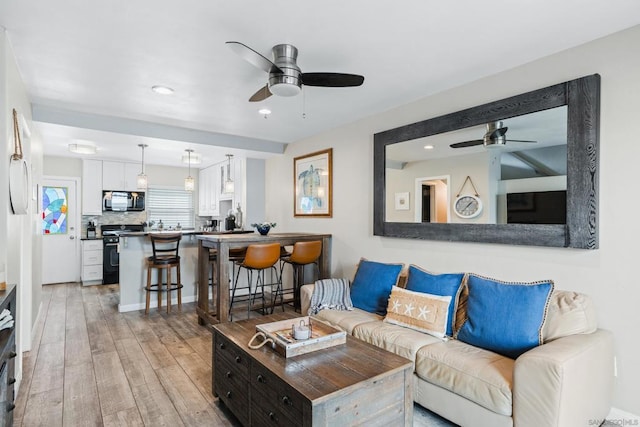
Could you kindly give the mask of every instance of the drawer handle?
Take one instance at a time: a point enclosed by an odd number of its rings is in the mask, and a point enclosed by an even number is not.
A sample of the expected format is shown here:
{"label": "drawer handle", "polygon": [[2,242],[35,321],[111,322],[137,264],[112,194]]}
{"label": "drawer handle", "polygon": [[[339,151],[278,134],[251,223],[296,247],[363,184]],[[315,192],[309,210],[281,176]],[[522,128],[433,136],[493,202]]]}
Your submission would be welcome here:
{"label": "drawer handle", "polygon": [[227,399],[228,398],[231,398],[232,396],[231,390],[230,392],[229,390],[226,394]]}
{"label": "drawer handle", "polygon": [[12,350],[9,354],[9,358],[15,358],[17,355],[17,353],[13,351]]}
{"label": "drawer handle", "polygon": [[232,372],[231,371],[227,371],[226,373],[226,377],[229,378],[233,377],[232,376]]}
{"label": "drawer handle", "polygon": [[11,385],[15,383],[16,382],[16,378],[10,378],[8,381],[8,385]]}
{"label": "drawer handle", "polygon": [[237,363],[241,363],[242,360],[240,356],[236,356],[235,360]]}
{"label": "drawer handle", "polygon": [[11,404],[7,406],[7,412],[10,412],[14,410],[15,408],[15,404]]}
{"label": "drawer handle", "polygon": [[292,404],[291,399],[287,396],[283,396],[282,398],[282,402],[284,405],[291,406]]}
{"label": "drawer handle", "polygon": [[269,418],[274,421],[278,420],[277,419],[276,414],[274,412],[270,412],[269,414]]}
{"label": "drawer handle", "polygon": [[264,383],[262,384],[266,383],[266,381],[264,377],[260,374],[257,375],[257,381],[260,383]]}
{"label": "drawer handle", "polygon": [[224,349],[226,348],[225,343],[220,343],[219,346],[220,349]]}

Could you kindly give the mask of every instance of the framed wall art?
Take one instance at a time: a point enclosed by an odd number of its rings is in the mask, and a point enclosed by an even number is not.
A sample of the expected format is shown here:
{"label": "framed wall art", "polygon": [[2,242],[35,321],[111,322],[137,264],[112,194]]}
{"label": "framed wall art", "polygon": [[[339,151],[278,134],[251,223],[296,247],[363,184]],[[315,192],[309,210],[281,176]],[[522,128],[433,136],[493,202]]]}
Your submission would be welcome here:
{"label": "framed wall art", "polygon": [[395,193],[395,209],[398,210],[410,210],[409,200],[410,194],[409,192],[399,192]]}
{"label": "framed wall art", "polygon": [[320,151],[294,158],[294,217],[332,217],[332,148],[326,150]]}

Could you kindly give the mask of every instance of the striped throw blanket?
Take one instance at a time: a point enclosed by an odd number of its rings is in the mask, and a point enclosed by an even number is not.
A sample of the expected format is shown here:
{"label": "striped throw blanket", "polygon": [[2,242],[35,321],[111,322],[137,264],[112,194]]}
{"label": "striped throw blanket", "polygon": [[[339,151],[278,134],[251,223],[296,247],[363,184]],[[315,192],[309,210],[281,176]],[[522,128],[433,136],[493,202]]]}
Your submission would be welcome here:
{"label": "striped throw blanket", "polygon": [[311,299],[309,314],[313,315],[324,309],[347,310],[353,310],[353,305],[350,296],[349,279],[323,279],[315,282],[315,285]]}

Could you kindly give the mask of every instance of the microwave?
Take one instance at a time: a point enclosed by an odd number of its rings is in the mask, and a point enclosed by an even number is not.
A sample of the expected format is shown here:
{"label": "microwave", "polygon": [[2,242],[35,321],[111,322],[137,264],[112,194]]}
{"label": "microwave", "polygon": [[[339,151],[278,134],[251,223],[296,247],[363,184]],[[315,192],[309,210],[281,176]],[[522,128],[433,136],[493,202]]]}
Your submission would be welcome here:
{"label": "microwave", "polygon": [[103,191],[102,211],[117,211],[121,212],[126,211],[145,211],[145,192],[107,191]]}

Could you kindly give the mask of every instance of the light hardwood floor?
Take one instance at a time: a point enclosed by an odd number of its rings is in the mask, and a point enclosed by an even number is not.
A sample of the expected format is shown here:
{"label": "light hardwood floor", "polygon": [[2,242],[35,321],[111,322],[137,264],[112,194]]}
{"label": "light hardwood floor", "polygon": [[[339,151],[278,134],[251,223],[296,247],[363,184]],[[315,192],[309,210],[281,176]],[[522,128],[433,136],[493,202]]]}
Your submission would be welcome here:
{"label": "light hardwood floor", "polygon": [[[211,334],[207,328],[197,324],[194,304],[183,304],[182,314],[173,309],[171,314],[153,309],[147,317],[143,311],[124,313],[117,312],[118,285],[83,287],[77,283],[44,286],[41,318],[35,328],[32,351],[23,354],[23,377],[14,412],[14,425],[18,427],[48,426],[239,426],[231,414],[211,394]],[[415,404],[414,427],[441,427],[454,425]],[[240,308],[233,319],[246,318],[246,311]]]}
{"label": "light hardwood floor", "polygon": [[34,338],[32,351],[24,353],[23,377],[14,412],[14,426],[40,426],[236,426],[211,393],[211,334],[208,329],[197,324],[194,304],[183,304],[182,314],[174,308],[171,314],[153,309],[147,317],[143,311],[124,313],[117,312],[118,294],[117,285],[83,287],[77,283],[43,286],[43,310]]}

